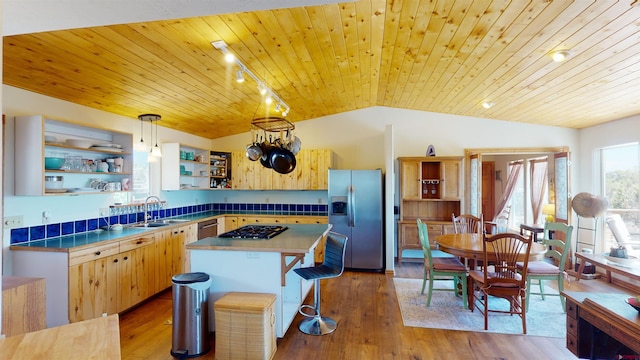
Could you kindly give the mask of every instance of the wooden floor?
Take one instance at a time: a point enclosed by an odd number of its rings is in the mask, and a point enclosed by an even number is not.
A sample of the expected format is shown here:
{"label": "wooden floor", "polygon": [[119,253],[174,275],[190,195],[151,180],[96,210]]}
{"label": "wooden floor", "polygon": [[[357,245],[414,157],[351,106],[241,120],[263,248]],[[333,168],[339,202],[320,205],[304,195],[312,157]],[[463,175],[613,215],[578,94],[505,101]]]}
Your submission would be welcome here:
{"label": "wooden floor", "polygon": [[[322,313],[338,321],[338,327],[333,334],[322,336],[310,336],[302,333],[296,328],[301,316],[297,316],[284,338],[278,339],[275,359],[303,359],[307,360],[346,359],[513,359],[577,359],[566,348],[564,339],[517,335],[509,335],[404,327],[393,285],[393,275],[347,271],[341,277],[321,282]],[[123,359],[174,359],[170,354],[172,334],[171,317],[172,309],[171,290],[120,316],[121,350]],[[612,289],[602,280],[582,280],[565,285],[565,290],[623,292],[619,289]],[[396,267],[396,277],[422,278],[422,265],[418,263],[405,263],[400,267]],[[197,359],[215,359],[214,336],[210,339],[211,351]],[[307,302],[313,302],[311,295]]]}

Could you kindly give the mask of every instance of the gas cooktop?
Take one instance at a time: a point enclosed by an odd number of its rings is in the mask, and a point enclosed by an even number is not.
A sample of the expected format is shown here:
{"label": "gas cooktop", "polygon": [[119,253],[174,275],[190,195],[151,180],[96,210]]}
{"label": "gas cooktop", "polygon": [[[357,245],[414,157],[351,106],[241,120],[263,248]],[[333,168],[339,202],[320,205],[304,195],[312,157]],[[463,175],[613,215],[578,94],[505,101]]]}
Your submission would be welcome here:
{"label": "gas cooktop", "polygon": [[278,235],[289,228],[285,226],[273,225],[247,225],[221,234],[217,237],[224,238],[254,239],[270,239]]}

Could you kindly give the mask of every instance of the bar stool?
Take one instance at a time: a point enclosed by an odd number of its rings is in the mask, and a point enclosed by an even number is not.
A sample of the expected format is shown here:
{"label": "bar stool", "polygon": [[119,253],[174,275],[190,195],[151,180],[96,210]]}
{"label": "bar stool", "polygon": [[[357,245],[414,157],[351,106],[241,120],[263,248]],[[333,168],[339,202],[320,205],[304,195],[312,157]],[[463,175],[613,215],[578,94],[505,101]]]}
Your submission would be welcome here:
{"label": "bar stool", "polygon": [[[329,232],[327,236],[325,248],[325,256],[322,264],[314,267],[299,268],[293,269],[297,274],[306,280],[314,280],[314,305],[308,305],[304,304],[299,308],[299,313],[306,317],[300,322],[298,327],[301,332],[310,335],[323,335],[331,333],[336,329],[337,325],[333,319],[320,316],[320,280],[337,277],[341,275],[344,269],[344,260],[347,240],[347,236],[333,232]],[[313,314],[306,313],[303,309],[313,309]]]}

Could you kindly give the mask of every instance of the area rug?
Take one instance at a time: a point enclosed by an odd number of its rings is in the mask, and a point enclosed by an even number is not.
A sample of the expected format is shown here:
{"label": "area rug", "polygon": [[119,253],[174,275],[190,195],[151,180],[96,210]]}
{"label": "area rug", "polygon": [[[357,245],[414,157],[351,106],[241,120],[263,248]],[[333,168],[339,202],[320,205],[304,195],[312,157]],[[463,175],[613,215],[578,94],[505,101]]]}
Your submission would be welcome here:
{"label": "area rug", "polygon": [[[447,291],[434,291],[430,307],[426,307],[428,284],[424,295],[420,294],[422,283],[421,279],[394,278],[394,284],[403,320],[405,326],[484,332],[484,317],[477,309],[473,312],[463,308],[462,299]],[[529,310],[526,315],[527,327],[527,335],[564,338],[566,334],[566,314],[562,311],[562,307],[557,296],[545,297],[544,302],[539,295],[531,295]],[[487,333],[522,334],[522,323],[519,316],[506,314],[490,313]],[[509,304],[506,300],[493,297],[489,299],[490,309],[497,308],[508,309]],[[436,280],[433,288],[452,288],[454,282]],[[546,287],[544,292],[555,293],[551,288]]]}

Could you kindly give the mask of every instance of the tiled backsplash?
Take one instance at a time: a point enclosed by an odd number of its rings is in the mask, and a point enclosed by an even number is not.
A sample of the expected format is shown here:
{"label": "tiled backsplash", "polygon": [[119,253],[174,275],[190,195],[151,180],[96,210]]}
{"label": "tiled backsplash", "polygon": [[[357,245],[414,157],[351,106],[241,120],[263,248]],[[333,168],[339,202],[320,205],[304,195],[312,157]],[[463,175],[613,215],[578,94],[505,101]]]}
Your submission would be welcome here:
{"label": "tiled backsplash", "polygon": [[[328,205],[316,204],[269,204],[247,203],[211,203],[149,211],[153,219],[159,219],[206,212],[218,212],[226,214],[244,214],[251,215],[255,214],[274,215],[327,216],[328,212]],[[73,221],[11,229],[11,244],[15,244],[81,233],[95,230],[102,227],[117,223],[125,225],[144,221],[144,212],[134,212],[136,213],[113,215],[114,216],[85,219],[81,219]]]}

